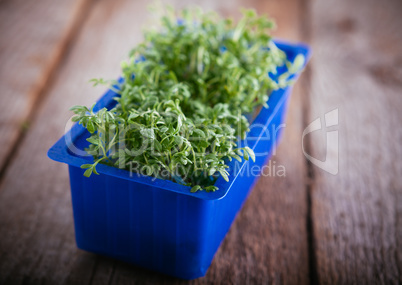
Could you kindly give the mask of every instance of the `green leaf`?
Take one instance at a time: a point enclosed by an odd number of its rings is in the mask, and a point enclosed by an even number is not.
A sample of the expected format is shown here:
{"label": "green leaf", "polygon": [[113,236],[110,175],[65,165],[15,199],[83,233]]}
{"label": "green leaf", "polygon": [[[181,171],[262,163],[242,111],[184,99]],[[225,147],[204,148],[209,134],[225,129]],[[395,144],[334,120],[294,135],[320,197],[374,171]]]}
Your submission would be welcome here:
{"label": "green leaf", "polygon": [[174,139],[175,143],[179,146],[181,146],[183,143],[183,138],[180,136],[175,136]]}
{"label": "green leaf", "polygon": [[242,161],[241,157],[235,154],[232,154],[231,156],[240,162]]}
{"label": "green leaf", "polygon": [[211,176],[216,172],[216,169],[214,168],[210,168],[208,172],[208,175]]}
{"label": "green leaf", "polygon": [[94,174],[99,175],[99,173],[97,171],[95,166],[91,168],[93,169],[92,170]]}
{"label": "green leaf", "polygon": [[205,134],[202,130],[198,129],[195,129],[193,132],[203,138],[207,137],[206,136]]}
{"label": "green leaf", "polygon": [[298,54],[295,58],[291,67],[289,70],[289,72],[293,74],[299,72],[303,67],[305,62],[305,58],[302,54]]}
{"label": "green leaf", "polygon": [[93,169],[92,167],[90,168],[89,168],[84,172],[84,176],[86,177],[90,177],[92,173]]}
{"label": "green leaf", "polygon": [[201,147],[207,148],[210,144],[206,141],[200,141],[199,144]]}
{"label": "green leaf", "polygon": [[169,128],[165,126],[163,127],[159,130],[159,131],[163,133],[167,132]]}
{"label": "green leaf", "polygon": [[77,122],[82,118],[79,116],[75,116],[71,119],[72,121],[73,122]]}
{"label": "green leaf", "polygon": [[82,167],[80,168],[85,169],[90,168],[94,165],[92,164],[84,164],[80,166]]}
{"label": "green leaf", "polygon": [[162,150],[162,146],[158,140],[154,140],[153,142],[156,150],[159,152],[163,151]]}
{"label": "green leaf", "polygon": [[92,121],[89,121],[87,125],[87,129],[92,135],[95,131],[95,127]]}
{"label": "green leaf", "polygon": [[219,172],[224,179],[225,181],[229,182],[228,173],[224,170],[219,170]]}
{"label": "green leaf", "polygon": [[156,139],[155,138],[154,130],[151,128],[144,128],[146,129],[141,129],[140,132],[144,137],[152,139]]}
{"label": "green leaf", "polygon": [[92,85],[95,86],[96,86],[100,84],[104,85],[108,84],[108,82],[101,78],[99,79],[95,78],[88,81],[94,84]]}
{"label": "green leaf", "polygon": [[255,161],[255,155],[253,150],[246,146],[245,148],[244,146],[244,150],[246,151],[253,161],[254,163]]}
{"label": "green leaf", "polygon": [[247,161],[249,160],[249,155],[247,151],[246,150],[243,154],[244,159]]}
{"label": "green leaf", "polygon": [[205,190],[208,192],[213,192],[219,189],[219,188],[213,185],[212,185],[205,187]]}
{"label": "green leaf", "polygon": [[97,138],[90,137],[90,138],[85,139],[92,144],[97,145],[99,144],[99,140],[95,139]]}
{"label": "green leaf", "polygon": [[192,187],[190,191],[190,192],[194,193],[202,189],[200,185],[196,185]]}

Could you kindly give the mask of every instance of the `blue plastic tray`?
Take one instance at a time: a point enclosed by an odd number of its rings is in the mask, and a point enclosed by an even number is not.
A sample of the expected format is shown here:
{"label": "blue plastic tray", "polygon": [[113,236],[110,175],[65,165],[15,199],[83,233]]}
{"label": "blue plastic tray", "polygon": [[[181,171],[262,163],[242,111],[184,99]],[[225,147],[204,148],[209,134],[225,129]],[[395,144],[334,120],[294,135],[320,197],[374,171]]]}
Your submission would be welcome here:
{"label": "blue plastic tray", "polygon": [[[226,182],[220,177],[215,185],[219,187],[219,191],[208,193],[204,191],[195,193],[190,192],[191,187],[184,186],[173,182],[144,176],[132,175],[128,171],[100,164],[96,167],[100,175],[91,175],[90,179],[83,176],[84,170],[79,167],[91,160],[89,156],[72,154],[69,150],[72,142],[77,149],[84,149],[88,144],[86,140],[89,134],[83,127],[77,124],[49,150],[48,155],[51,159],[68,164],[69,168],[77,247],[84,250],[112,257],[184,279],[193,279],[205,275],[215,253],[256,180],[256,176],[247,175],[246,167],[263,166],[271,154],[280,136],[272,137],[272,127],[284,123],[291,87],[273,92],[270,96],[267,109],[263,108],[252,124],[251,130],[241,145],[247,145],[257,153],[265,153],[256,157],[256,161],[239,162],[235,160],[229,164],[230,181]],[[279,48],[286,52],[288,58],[291,62],[297,54],[302,54],[308,59],[310,55],[309,48],[304,45],[297,45],[275,41]],[[95,110],[113,105],[116,94],[109,89],[98,101]],[[268,131],[271,137],[267,137]]]}

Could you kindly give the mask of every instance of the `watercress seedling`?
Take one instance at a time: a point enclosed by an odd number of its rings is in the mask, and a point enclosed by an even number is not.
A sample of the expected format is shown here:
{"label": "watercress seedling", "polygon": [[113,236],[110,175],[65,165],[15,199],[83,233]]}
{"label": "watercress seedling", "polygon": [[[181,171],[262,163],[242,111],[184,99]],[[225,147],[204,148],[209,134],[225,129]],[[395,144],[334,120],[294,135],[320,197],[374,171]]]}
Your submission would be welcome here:
{"label": "watercress seedling", "polygon": [[[123,83],[112,82],[119,95],[116,106],[109,110],[104,108],[96,112],[84,106],[76,106],[71,109],[76,115],[72,120],[83,125],[90,132],[88,152],[94,157],[94,162],[80,166],[86,170],[84,175],[98,174],[95,167],[100,163],[135,171],[146,175],[169,180],[192,187],[191,192],[202,190],[215,192],[218,188],[214,184],[219,175],[229,182],[228,160],[255,159],[254,151],[248,147],[238,148],[237,143],[240,138],[244,138],[249,128],[249,122],[245,115],[251,113],[258,106],[268,107],[267,102],[270,92],[288,84],[289,72],[277,82],[269,77],[267,73],[276,73],[277,67],[284,65],[286,61],[285,54],[276,47],[269,34],[274,25],[272,21],[264,16],[259,16],[252,10],[244,10],[242,19],[235,25],[231,19],[221,19],[217,14],[186,10],[176,13],[169,8],[167,13],[161,18],[161,30],[144,32],[145,40],[131,51],[129,59],[121,63]],[[290,73],[298,72],[304,59],[299,56],[294,64],[288,67]],[[102,79],[92,79],[94,85],[112,83]]]}

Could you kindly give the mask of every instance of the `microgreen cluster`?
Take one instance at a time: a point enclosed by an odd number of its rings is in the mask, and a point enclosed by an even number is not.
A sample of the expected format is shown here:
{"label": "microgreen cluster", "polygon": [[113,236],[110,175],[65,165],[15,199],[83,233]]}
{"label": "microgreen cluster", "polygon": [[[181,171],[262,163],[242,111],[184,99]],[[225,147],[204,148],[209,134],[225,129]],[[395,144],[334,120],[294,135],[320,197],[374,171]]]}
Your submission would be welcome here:
{"label": "microgreen cluster", "polygon": [[[86,169],[85,176],[89,176],[93,173],[97,174],[96,165],[102,163],[139,172],[146,175],[169,180],[192,187],[192,192],[200,190],[213,191],[218,190],[214,184],[219,174],[228,182],[227,161],[254,158],[254,152],[249,147],[237,148],[238,138],[244,138],[249,128],[249,122],[245,115],[250,114],[258,106],[268,107],[267,102],[269,93],[288,84],[287,75],[277,82],[268,77],[268,73],[276,73],[277,67],[285,64],[286,59],[284,53],[276,47],[269,35],[269,31],[274,25],[266,16],[258,16],[251,10],[243,11],[243,18],[235,25],[230,19],[220,19],[216,14],[184,10],[179,13],[169,10],[161,19],[161,30],[145,32],[145,40],[131,51],[129,59],[122,63],[122,83],[115,85],[119,96],[115,98],[116,104],[110,111],[105,108],[96,113],[84,106],[76,106],[72,108],[76,115],[73,119],[83,125],[91,135],[87,140],[90,144],[86,151],[94,157],[94,163],[81,165]],[[92,81],[96,84],[106,82],[100,79]]]}

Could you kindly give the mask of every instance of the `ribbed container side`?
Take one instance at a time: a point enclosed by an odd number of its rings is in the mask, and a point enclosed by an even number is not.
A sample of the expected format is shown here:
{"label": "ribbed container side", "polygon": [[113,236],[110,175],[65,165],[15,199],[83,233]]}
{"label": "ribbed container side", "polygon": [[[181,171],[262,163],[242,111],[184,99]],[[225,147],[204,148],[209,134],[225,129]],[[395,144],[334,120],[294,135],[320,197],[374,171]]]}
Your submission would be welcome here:
{"label": "ribbed container side", "polygon": [[[101,175],[93,175],[89,178],[83,176],[84,170],[79,167],[89,159],[70,152],[71,143],[82,150],[87,144],[88,135],[82,126],[76,125],[49,150],[48,156],[57,161],[67,163],[69,167],[76,240],[78,247],[84,250],[112,257],[167,274],[186,279],[193,279],[205,275],[214,255],[259,176],[258,172],[273,153],[283,132],[285,117],[290,95],[290,87],[272,93],[268,102],[270,109],[262,109],[252,124],[246,139],[239,142],[239,147],[247,145],[253,149],[256,154],[256,160],[244,162],[233,161],[229,163],[230,182],[226,182],[220,177],[215,184],[221,189],[213,193],[199,192],[190,194],[190,188],[173,182],[144,176],[130,177],[127,171],[103,165],[98,165]],[[278,47],[285,51],[289,60],[293,61],[296,55],[302,53],[308,60],[310,53],[308,47],[301,45],[294,45],[279,42]],[[109,90],[97,103],[96,109],[113,105],[115,93]],[[284,72],[284,68],[279,68],[277,76]]]}
{"label": "ribbed container side", "polygon": [[206,201],[170,192],[160,188],[136,183],[110,176],[102,175],[92,175],[89,179],[83,176],[83,170],[77,167],[69,166],[72,198],[77,246],[81,249],[110,256],[145,267],[169,274],[189,279],[204,275],[212,260],[215,251],[209,244],[218,244],[218,236],[213,233],[213,226],[216,219],[211,213],[214,209],[214,201]]}

